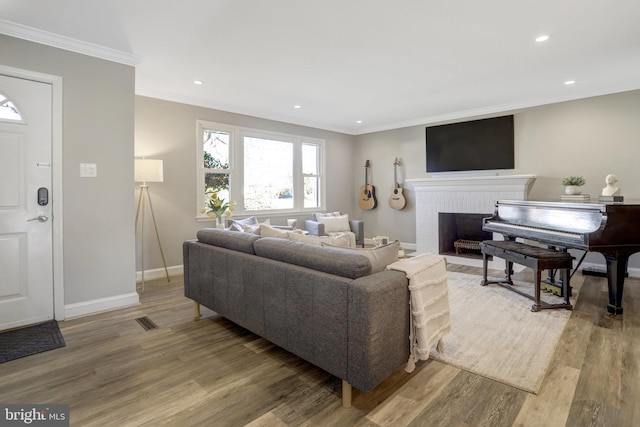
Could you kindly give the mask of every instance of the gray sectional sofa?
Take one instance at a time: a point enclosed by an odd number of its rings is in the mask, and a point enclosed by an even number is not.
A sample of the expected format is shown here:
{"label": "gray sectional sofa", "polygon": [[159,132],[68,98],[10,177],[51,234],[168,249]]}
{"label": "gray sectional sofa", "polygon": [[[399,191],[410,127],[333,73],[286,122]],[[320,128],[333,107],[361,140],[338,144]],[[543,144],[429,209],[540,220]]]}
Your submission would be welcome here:
{"label": "gray sectional sofa", "polygon": [[343,407],[351,405],[351,386],[365,392],[369,391],[406,363],[409,355],[409,299],[408,282],[403,272],[385,271],[371,274],[371,263],[366,256],[336,248],[311,245],[306,243],[218,229],[203,229],[197,233],[197,239],[183,242],[185,296],[195,301],[196,313],[198,318],[200,304],[241,326],[343,380]]}

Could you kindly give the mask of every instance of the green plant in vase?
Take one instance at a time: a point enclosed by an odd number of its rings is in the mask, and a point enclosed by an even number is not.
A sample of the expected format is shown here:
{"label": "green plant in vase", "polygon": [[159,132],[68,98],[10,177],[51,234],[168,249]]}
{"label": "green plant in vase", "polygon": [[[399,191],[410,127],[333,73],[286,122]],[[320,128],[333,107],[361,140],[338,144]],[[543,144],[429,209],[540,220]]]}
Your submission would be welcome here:
{"label": "green plant in vase", "polygon": [[565,194],[572,195],[578,195],[582,193],[580,187],[586,184],[586,180],[581,176],[571,176],[565,177],[562,181],[562,185],[565,186]]}
{"label": "green plant in vase", "polygon": [[208,197],[204,208],[201,209],[201,213],[204,213],[211,218],[215,218],[217,223],[218,224],[222,224],[222,216],[231,217],[235,208],[236,202],[233,200],[229,201],[225,201],[223,198],[219,197],[217,192],[212,192]]}

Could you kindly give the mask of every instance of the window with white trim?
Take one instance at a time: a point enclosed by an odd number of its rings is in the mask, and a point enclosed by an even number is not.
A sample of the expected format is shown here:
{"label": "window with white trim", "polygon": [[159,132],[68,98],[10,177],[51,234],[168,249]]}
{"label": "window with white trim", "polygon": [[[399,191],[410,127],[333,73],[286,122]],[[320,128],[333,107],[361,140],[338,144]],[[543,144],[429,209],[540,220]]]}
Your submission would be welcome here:
{"label": "window with white trim", "polygon": [[290,135],[209,122],[199,120],[197,124],[198,140],[197,152],[198,166],[198,217],[205,217],[206,213],[203,208],[206,204],[214,206],[210,201],[211,197],[215,197],[216,203],[227,211],[233,210],[232,215],[271,213],[290,213],[324,209],[324,167],[323,162],[325,141],[298,135]]}

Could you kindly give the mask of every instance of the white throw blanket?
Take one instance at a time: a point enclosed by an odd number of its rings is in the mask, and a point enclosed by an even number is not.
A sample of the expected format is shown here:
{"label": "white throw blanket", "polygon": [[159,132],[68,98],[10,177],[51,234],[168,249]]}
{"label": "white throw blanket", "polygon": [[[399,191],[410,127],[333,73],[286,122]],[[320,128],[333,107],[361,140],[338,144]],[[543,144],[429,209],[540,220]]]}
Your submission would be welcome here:
{"label": "white throw blanket", "polygon": [[395,270],[404,272],[409,281],[411,320],[410,334],[409,338],[411,349],[406,371],[411,373],[415,368],[415,363],[419,360],[428,360],[430,349],[434,343],[438,342],[438,349],[441,350],[441,339],[451,328],[449,309],[446,261],[444,257],[431,254],[424,254],[409,258],[402,259],[387,266],[387,270]]}

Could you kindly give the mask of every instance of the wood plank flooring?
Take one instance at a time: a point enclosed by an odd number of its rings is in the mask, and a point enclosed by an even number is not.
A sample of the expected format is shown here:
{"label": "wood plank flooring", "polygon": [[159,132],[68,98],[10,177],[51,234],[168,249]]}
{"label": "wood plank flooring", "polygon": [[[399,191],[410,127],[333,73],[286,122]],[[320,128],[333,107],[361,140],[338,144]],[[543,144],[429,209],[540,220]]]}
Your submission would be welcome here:
{"label": "wood plank flooring", "polygon": [[[578,301],[555,353],[554,359],[539,394],[534,395],[435,361],[420,363],[414,373],[408,374],[401,369],[368,394],[353,390],[353,407],[341,408],[341,381],[304,361],[203,308],[203,319],[194,321],[192,301],[183,297],[181,277],[148,282],[139,306],[59,322],[67,347],[0,364],[0,402],[29,404],[54,403],[70,404],[72,426],[453,426],[640,426],[640,280],[627,279],[623,304],[626,314],[616,320],[606,317],[607,289],[605,279],[585,275]],[[147,316],[159,328],[146,330],[134,319]],[[479,268],[450,265],[450,270],[480,274]],[[524,277],[531,273],[526,270],[519,276]]]}

